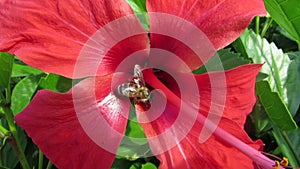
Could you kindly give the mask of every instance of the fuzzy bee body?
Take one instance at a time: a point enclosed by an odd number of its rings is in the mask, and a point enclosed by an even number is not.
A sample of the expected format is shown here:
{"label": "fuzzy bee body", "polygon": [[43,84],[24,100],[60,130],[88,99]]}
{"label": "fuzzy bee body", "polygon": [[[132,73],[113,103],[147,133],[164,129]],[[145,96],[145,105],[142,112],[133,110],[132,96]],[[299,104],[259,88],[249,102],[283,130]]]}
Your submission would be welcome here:
{"label": "fuzzy bee body", "polygon": [[131,85],[131,83],[126,83],[119,85],[117,89],[118,90],[118,94],[128,97],[135,97],[136,94],[134,93],[137,93],[137,89],[136,87]]}
{"label": "fuzzy bee body", "polygon": [[134,101],[138,102],[142,102],[146,103],[149,101],[150,97],[150,92],[148,88],[146,86],[144,81],[143,76],[141,69],[139,65],[135,65],[134,70],[134,75],[132,80],[128,83],[124,83],[118,86],[117,88],[117,92],[119,95],[134,99]]}

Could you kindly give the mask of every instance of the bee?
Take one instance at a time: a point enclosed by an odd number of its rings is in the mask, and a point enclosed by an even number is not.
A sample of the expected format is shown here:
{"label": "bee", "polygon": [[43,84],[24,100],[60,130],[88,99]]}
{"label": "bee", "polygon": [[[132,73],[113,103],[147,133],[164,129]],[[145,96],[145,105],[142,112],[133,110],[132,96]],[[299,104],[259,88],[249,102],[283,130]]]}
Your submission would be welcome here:
{"label": "bee", "polygon": [[147,103],[149,102],[150,96],[150,92],[148,88],[146,86],[143,76],[141,68],[139,65],[135,65],[134,69],[134,73],[133,78],[129,83],[124,83],[118,86],[117,89],[117,94],[130,98],[132,98],[135,102],[140,103],[140,102]]}

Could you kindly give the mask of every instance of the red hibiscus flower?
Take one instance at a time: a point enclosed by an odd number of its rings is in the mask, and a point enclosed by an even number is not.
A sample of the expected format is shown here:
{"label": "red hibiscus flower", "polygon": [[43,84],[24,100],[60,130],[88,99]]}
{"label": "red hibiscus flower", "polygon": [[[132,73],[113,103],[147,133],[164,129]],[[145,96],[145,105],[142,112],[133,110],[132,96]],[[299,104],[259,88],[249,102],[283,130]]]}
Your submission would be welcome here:
{"label": "red hibiscus flower", "polygon": [[[147,1],[147,9],[149,13],[150,31],[146,32],[141,26],[127,3],[121,0],[108,1],[34,0],[20,1],[0,0],[0,7],[0,51],[7,51],[20,57],[24,62],[47,72],[55,73],[72,78],[88,77],[73,87],[69,92],[64,94],[43,90],[39,91],[27,108],[15,117],[16,121],[26,132],[51,161],[59,168],[109,168],[112,164],[119,144],[124,135],[130,106],[130,99],[136,101],[137,117],[145,132],[151,149],[161,162],[160,168],[252,168],[259,166],[272,168],[273,162],[264,157],[256,151],[262,147],[261,141],[253,142],[243,130],[245,119],[255,102],[254,85],[256,76],[261,65],[245,65],[229,71],[212,72],[200,75],[193,75],[189,73],[207,61],[217,49],[223,48],[239,36],[254,16],[264,14],[265,10],[261,0],[243,1],[232,0],[218,1],[190,1],[180,0],[175,2],[168,0],[161,1],[155,0]],[[181,88],[180,83],[192,82],[197,88]],[[202,30],[202,36],[193,36],[197,30]],[[161,102],[166,104],[164,109],[159,110]],[[180,61],[173,60],[173,53]],[[140,64],[143,69],[134,70]],[[131,74],[139,74],[132,79]],[[194,46],[196,51],[189,47]]]}

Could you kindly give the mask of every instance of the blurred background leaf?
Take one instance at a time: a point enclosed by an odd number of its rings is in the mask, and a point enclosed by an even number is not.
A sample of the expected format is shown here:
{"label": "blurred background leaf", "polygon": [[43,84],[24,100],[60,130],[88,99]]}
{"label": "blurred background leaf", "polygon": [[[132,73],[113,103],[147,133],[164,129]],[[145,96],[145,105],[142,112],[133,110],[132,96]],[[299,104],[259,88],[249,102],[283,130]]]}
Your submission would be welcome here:
{"label": "blurred background leaf", "polygon": [[[7,141],[5,145],[1,151],[2,155],[1,157],[2,163],[2,165],[8,168],[12,169],[16,167],[19,162],[18,158],[17,158],[16,154],[13,149],[9,143],[9,141]],[[25,149],[27,145],[27,137],[25,133],[21,128],[17,127],[18,135],[20,139],[22,148],[25,150]],[[2,123],[2,124],[0,122],[0,125],[2,125],[6,126]]]}
{"label": "blurred background leaf", "polygon": [[299,0],[265,0],[265,5],[267,10],[271,16],[281,27],[285,29],[290,36],[298,43],[298,46],[300,46],[300,9]]}
{"label": "blurred background leaf", "polygon": [[0,52],[0,74],[1,72],[0,81],[0,87],[5,88],[7,88],[9,84],[12,70],[14,60],[14,56],[10,54],[6,53]]}

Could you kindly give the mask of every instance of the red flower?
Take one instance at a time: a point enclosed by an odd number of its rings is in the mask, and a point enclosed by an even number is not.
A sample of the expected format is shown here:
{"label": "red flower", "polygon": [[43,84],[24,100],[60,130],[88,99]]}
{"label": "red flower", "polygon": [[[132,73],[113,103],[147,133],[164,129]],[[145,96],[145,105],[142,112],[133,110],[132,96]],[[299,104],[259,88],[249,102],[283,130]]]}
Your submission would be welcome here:
{"label": "red flower", "polygon": [[[98,75],[94,78],[87,78],[76,85],[67,94],[62,94],[44,90],[38,92],[27,108],[15,117],[16,122],[22,127],[51,161],[59,168],[109,168],[113,162],[117,148],[124,134],[130,105],[129,100],[121,98],[115,95],[115,91],[123,84],[127,84],[129,77],[128,71],[132,72],[134,65],[138,64],[144,66],[147,62],[148,69],[142,72],[148,89],[160,89],[166,96],[166,107],[160,116],[154,116],[159,112],[155,106],[164,99],[162,93],[154,93],[150,101],[151,108],[144,107],[146,103],[137,104],[137,116],[149,140],[150,147],[162,163],[159,168],[255,168],[253,161],[261,156],[253,153],[262,147],[261,141],[253,142],[243,130],[245,119],[255,102],[254,88],[255,78],[261,65],[245,65],[229,71],[208,73],[201,75],[191,75],[185,70],[197,68],[210,58],[214,50],[209,48],[202,53],[200,60],[198,53],[188,47],[190,46],[173,37],[187,37],[193,29],[186,30],[184,21],[175,17],[183,18],[198,27],[208,38],[215,49],[223,48],[239,36],[249,23],[253,16],[266,13],[262,0],[242,1],[233,0],[217,1],[188,1],[180,0],[175,2],[168,0],[161,1],[155,0],[147,1],[147,11],[152,12],[168,13],[173,15],[150,13],[150,34],[151,50],[148,36],[148,32],[144,31],[135,18],[126,16],[133,13],[125,1],[118,0],[110,1],[73,1],[69,0],[61,1],[28,0],[24,1],[0,0],[0,7],[0,51],[6,51],[15,54],[28,64],[48,72],[55,73],[72,78],[85,77],[93,75]],[[178,79],[182,81],[189,77],[195,78],[196,90],[187,90],[186,94],[181,93],[174,80],[168,75],[163,72],[153,73],[152,66],[162,66],[173,72]],[[199,142],[199,138],[206,127],[210,129],[215,127],[204,121],[203,117],[210,117],[211,107],[221,108],[221,118],[214,134]],[[188,128],[182,123],[164,137],[155,137],[168,130],[180,115],[181,99],[188,104],[188,108],[182,110],[187,120],[195,119]],[[174,53],[189,66],[185,67],[175,61],[170,62],[167,58],[168,53],[156,53],[160,50],[152,48],[159,48]],[[193,36],[188,39],[184,39],[193,45],[201,43],[203,49],[210,45],[208,41],[192,41],[198,38]],[[101,34],[101,29],[111,22],[116,27],[108,27],[105,34]],[[271,162],[262,157],[262,161],[254,161],[259,165]],[[134,62],[130,61],[123,63],[130,54],[133,54]],[[137,34],[133,36],[123,36],[119,42],[114,38],[124,35],[129,35],[133,32]],[[126,18],[124,24],[118,24],[117,18]],[[219,93],[224,100],[215,98],[214,92]],[[232,135],[240,140],[232,140],[234,144],[227,138]],[[223,77],[227,80],[224,86],[223,78],[215,78],[214,82],[210,77]],[[192,109],[194,104],[199,105],[199,109]],[[183,100],[184,96],[189,96],[193,99]],[[224,138],[220,137],[220,133],[225,133]],[[107,131],[108,128],[113,128],[113,132]],[[182,32],[170,31],[172,28]],[[125,67],[117,68],[121,64]],[[152,118],[151,122],[144,122]],[[252,155],[258,157],[248,158]],[[101,63],[98,56],[102,57]],[[137,101],[137,97],[131,97]]]}

